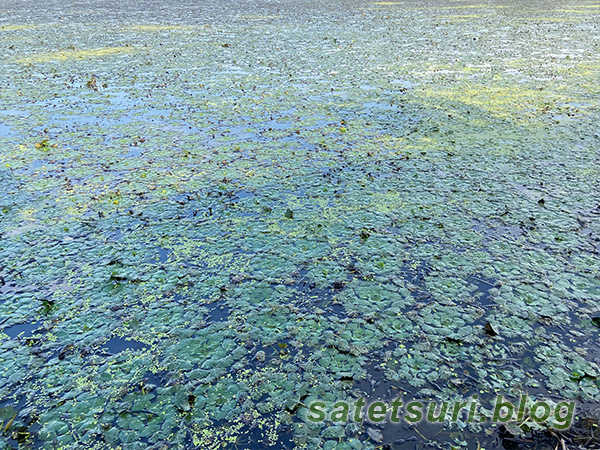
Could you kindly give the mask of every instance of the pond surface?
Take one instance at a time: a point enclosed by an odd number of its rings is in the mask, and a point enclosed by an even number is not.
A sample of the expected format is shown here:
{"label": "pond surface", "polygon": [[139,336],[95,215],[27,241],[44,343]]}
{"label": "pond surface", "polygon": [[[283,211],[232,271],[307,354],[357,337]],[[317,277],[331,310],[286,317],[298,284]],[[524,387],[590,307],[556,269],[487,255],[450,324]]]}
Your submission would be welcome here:
{"label": "pond surface", "polygon": [[0,13],[0,448],[178,449],[305,448],[310,449],[553,448],[561,442],[551,434],[517,436],[489,424],[417,425],[313,424],[305,416],[313,400],[388,399],[396,395],[429,400],[463,399],[477,393],[484,402],[498,395],[577,400],[583,409],[577,426],[558,435],[571,447],[600,445],[594,434],[600,397],[600,51],[598,1],[311,1],[52,1],[3,0]]}

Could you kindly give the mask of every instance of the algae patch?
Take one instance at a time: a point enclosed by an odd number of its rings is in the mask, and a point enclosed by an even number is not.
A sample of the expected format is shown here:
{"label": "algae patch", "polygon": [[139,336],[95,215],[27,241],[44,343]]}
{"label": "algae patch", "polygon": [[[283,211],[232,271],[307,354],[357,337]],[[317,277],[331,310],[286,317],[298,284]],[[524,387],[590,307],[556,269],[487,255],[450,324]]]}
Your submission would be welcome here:
{"label": "algae patch", "polygon": [[134,47],[110,47],[82,50],[74,50],[50,52],[41,54],[36,54],[20,58],[17,61],[22,64],[41,63],[56,61],[93,59],[114,55],[122,55],[130,53],[134,51]]}

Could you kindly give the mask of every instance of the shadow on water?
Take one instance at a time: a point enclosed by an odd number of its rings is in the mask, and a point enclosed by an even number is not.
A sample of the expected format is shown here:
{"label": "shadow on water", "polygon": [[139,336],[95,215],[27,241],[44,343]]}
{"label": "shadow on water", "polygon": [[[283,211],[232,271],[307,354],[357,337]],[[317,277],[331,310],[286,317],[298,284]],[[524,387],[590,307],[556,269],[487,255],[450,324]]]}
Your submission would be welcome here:
{"label": "shadow on water", "polygon": [[[582,412],[572,428],[565,432],[543,431],[530,433],[522,438],[508,432],[504,426],[490,428],[489,424],[479,431],[457,428],[456,424],[437,424],[423,420],[411,425],[402,419],[398,423],[387,422],[374,423],[365,419],[363,439],[368,440],[384,449],[407,449],[444,448],[450,442],[470,448],[500,450],[547,449],[561,448],[564,439],[583,448],[600,448],[600,438],[594,434],[600,418],[600,409],[597,404]],[[440,383],[427,382],[418,389],[404,382],[389,381],[380,362],[385,360],[384,353],[397,349],[397,343],[385,342],[383,349],[372,352],[369,356],[368,363],[363,366],[367,373],[364,379],[354,381],[353,396],[365,398],[367,405],[374,401],[383,401],[388,404],[397,397],[405,401],[418,401],[424,403],[423,413],[425,417],[430,402],[440,403],[428,393],[442,391]],[[554,398],[553,394],[545,386],[545,377],[539,370],[540,364],[536,354],[528,348],[527,343],[518,338],[506,341],[508,353],[505,358],[490,361],[494,366],[507,370],[526,369],[537,383],[527,387],[527,394],[543,398]],[[487,277],[480,273],[473,273],[464,280],[474,287],[470,290],[480,306],[488,310],[496,307],[491,291],[498,286],[498,280]],[[422,299],[418,292],[424,292],[427,299],[434,300],[425,289],[425,278],[431,269],[425,262],[404,267],[401,274],[409,286],[413,284],[412,295]],[[463,364],[460,373],[460,390],[463,398],[480,393],[480,376],[470,364]],[[563,327],[539,324],[541,335],[551,333],[563,337],[569,333]],[[584,338],[571,338],[572,345],[590,349],[588,353],[593,354],[594,350]],[[489,408],[493,398],[480,397],[481,405]],[[404,342],[404,347],[410,351],[411,342]],[[473,323],[482,323],[480,318]],[[598,355],[600,361],[600,352],[597,347]]]}
{"label": "shadow on water", "polygon": [[[514,436],[501,424],[490,429],[489,422],[478,430],[465,428],[461,429],[455,424],[434,423],[428,420],[420,420],[416,423],[408,423],[401,414],[408,402],[421,402],[423,418],[427,416],[431,402],[437,406],[442,402],[419,393],[424,388],[414,391],[415,388],[386,382],[371,366],[368,379],[355,384],[354,395],[365,399],[366,405],[363,409],[363,414],[372,402],[382,401],[389,405],[392,400],[399,398],[404,402],[400,409],[400,420],[396,423],[387,420],[375,423],[363,417],[364,431],[361,438],[372,443],[381,449],[418,450],[430,448],[459,448],[501,450],[537,450],[542,449],[555,450],[559,448],[594,449],[600,448],[600,437],[596,432],[600,422],[600,407],[596,404],[578,404],[576,416],[573,425],[570,429],[561,431],[551,430],[530,432],[523,436]],[[482,399],[481,406],[491,408],[486,399]],[[548,398],[548,392],[539,393]],[[449,410],[451,413],[453,403],[449,403]],[[562,447],[565,442],[571,446]],[[537,394],[530,389],[529,394]],[[449,442],[456,446],[448,447]]]}

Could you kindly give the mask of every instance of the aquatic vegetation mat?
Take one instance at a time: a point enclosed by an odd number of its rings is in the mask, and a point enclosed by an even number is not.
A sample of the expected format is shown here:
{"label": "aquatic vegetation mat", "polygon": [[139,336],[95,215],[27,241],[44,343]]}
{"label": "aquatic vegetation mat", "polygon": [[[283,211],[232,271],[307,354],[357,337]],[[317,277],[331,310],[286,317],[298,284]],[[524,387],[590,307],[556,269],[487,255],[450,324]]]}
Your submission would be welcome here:
{"label": "aquatic vegetation mat", "polygon": [[510,429],[464,423],[446,427],[422,423],[410,426],[314,423],[305,418],[310,401],[334,402],[362,396],[390,400],[398,396],[436,400],[504,396],[578,400],[587,414],[569,433],[533,435],[542,444],[599,445],[593,432],[600,392],[600,169],[600,70],[598,22],[600,11],[594,2],[289,1],[271,2],[47,2],[42,9],[30,1],[5,0],[0,13],[0,448],[88,449],[177,449],[306,448],[343,449],[452,447],[525,448],[527,440]]}

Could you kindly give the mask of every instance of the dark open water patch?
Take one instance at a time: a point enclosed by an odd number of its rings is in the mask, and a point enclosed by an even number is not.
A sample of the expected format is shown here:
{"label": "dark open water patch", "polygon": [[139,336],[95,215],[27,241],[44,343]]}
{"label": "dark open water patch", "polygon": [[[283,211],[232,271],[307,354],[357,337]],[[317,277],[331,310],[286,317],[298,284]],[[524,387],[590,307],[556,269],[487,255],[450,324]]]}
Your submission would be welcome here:
{"label": "dark open water patch", "polygon": [[106,349],[112,354],[116,354],[127,350],[134,351],[142,351],[146,350],[150,348],[149,346],[138,341],[128,339],[119,337],[113,337],[106,342],[102,347]]}
{"label": "dark open water patch", "polygon": [[3,332],[12,338],[23,338],[32,336],[38,328],[38,322],[32,322],[30,323],[26,323],[16,324],[8,327],[3,330]]}
{"label": "dark open water patch", "polygon": [[209,313],[206,321],[209,323],[214,322],[220,322],[228,320],[232,309],[223,302],[216,302],[216,304],[211,304],[209,307]]}
{"label": "dark open water patch", "polygon": [[164,248],[159,248],[158,251],[157,261],[161,263],[166,263],[168,260],[172,252],[172,250]]}
{"label": "dark open water patch", "polygon": [[148,385],[157,387],[159,386],[163,386],[165,383],[165,378],[166,374],[157,373],[151,372],[147,372],[143,377],[140,383],[147,387]]}
{"label": "dark open water patch", "polygon": [[478,304],[485,308],[489,308],[495,305],[489,291],[497,287],[498,281],[492,278],[488,278],[481,274],[472,274],[467,277],[466,281],[472,284],[476,287],[476,292],[474,295],[477,299]]}
{"label": "dark open water patch", "polygon": [[428,303],[434,300],[430,292],[427,291],[426,282],[427,277],[433,270],[429,262],[421,260],[412,262],[412,263],[403,265],[400,272],[412,296],[419,302],[423,304]]}
{"label": "dark open water patch", "polygon": [[255,197],[255,193],[251,191],[245,190],[239,190],[241,191],[236,192],[232,198],[232,202],[238,202],[244,200],[251,200]]}

